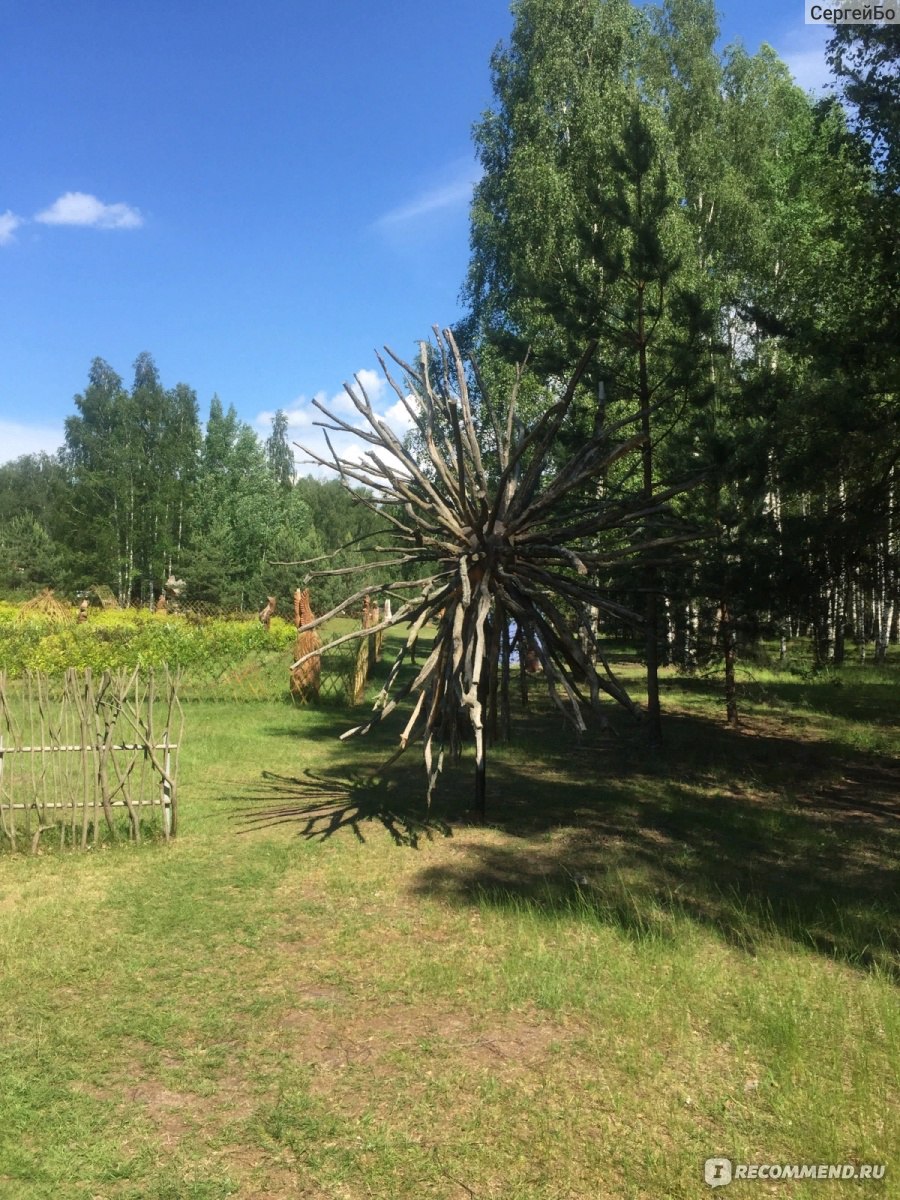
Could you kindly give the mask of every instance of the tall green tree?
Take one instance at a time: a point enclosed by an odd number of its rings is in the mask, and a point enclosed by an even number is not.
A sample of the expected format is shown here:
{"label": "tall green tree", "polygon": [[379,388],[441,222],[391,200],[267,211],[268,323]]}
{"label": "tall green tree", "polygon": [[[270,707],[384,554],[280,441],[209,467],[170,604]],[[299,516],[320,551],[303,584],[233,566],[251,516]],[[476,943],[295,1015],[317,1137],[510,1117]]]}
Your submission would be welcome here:
{"label": "tall green tree", "polygon": [[[866,300],[862,311],[856,306],[858,326],[868,331],[864,364],[855,363],[852,383],[864,381],[868,413],[873,414],[881,432],[875,443],[881,468],[878,474],[878,531],[871,543],[864,573],[871,596],[871,623],[878,659],[884,660],[889,640],[898,636],[900,601],[900,462],[885,447],[900,444],[900,357],[897,353],[897,331],[900,315],[900,177],[900,25],[837,26],[828,47],[831,65],[874,169],[873,188],[863,204],[857,203],[864,221],[854,248],[854,265],[869,267],[870,286],[856,289],[855,298]],[[867,622],[858,616],[857,621],[862,633]]]}
{"label": "tall green tree", "polygon": [[57,589],[65,579],[65,567],[62,549],[52,538],[44,525],[28,512],[17,514],[0,523],[0,594],[13,595],[33,595],[37,590],[48,587]]}
{"label": "tall green tree", "polygon": [[16,515],[27,513],[37,519],[52,532],[56,531],[55,521],[61,495],[66,485],[66,474],[58,454],[37,453],[32,455],[26,455],[0,465],[0,521],[5,521]]}
{"label": "tall green tree", "polygon": [[70,585],[70,571],[65,547],[60,540],[64,535],[63,514],[67,491],[66,472],[58,457],[41,453],[23,456],[0,466],[0,586],[9,594],[34,591],[35,587],[52,587],[63,590]]}
{"label": "tall green tree", "polygon": [[[690,260],[715,319],[716,334],[709,344],[707,398],[689,407],[673,444],[688,448],[704,471],[704,486],[692,495],[695,519],[709,530],[686,577],[675,583],[671,610],[686,617],[677,640],[696,654],[705,627],[723,660],[727,720],[737,723],[736,655],[739,634],[749,638],[758,632],[761,600],[770,610],[774,584],[771,559],[760,547],[775,530],[766,496],[775,494],[776,457],[769,438],[771,413],[771,373],[782,351],[770,298],[781,285],[792,246],[784,235],[802,203],[796,193],[796,171],[809,142],[813,111],[807,98],[793,83],[786,67],[767,46],[751,57],[739,45],[724,52],[716,76],[707,68],[699,73],[705,84],[696,117],[695,139],[710,150],[692,155],[700,167],[685,173],[686,203],[696,249]],[[704,55],[712,51],[707,20]],[[694,108],[684,96],[687,120]]]}
{"label": "tall green tree", "polygon": [[491,62],[495,103],[475,127],[475,145],[484,173],[475,190],[471,214],[471,257],[465,295],[470,305],[476,338],[499,347],[510,361],[522,361],[528,348],[539,374],[564,374],[579,357],[590,338],[603,297],[591,293],[591,311],[585,314],[572,293],[596,285],[596,273],[584,250],[578,229],[594,221],[598,203],[614,195],[613,152],[633,102],[637,66],[637,30],[644,20],[627,0],[519,0],[513,6],[514,25],[508,46],[499,48]]}
{"label": "tall green tree", "polygon": [[[637,472],[626,461],[605,487],[640,486],[647,498],[674,476],[693,470],[705,479],[683,508],[709,535],[690,563],[660,576],[670,641],[695,646],[703,626],[715,633],[725,660],[729,720],[736,720],[735,655],[738,635],[811,628],[827,656],[839,656],[856,586],[878,540],[879,624],[890,618],[896,517],[891,409],[896,393],[896,237],[887,238],[871,203],[884,200],[893,131],[892,86],[883,77],[893,41],[884,31],[865,41],[871,72],[853,76],[861,130],[869,129],[875,184],[870,183],[838,105],[813,106],[774,51],[717,50],[717,19],[711,0],[666,0],[657,7],[588,0],[564,8],[550,0],[524,0],[514,6],[513,37],[493,58],[495,105],[474,131],[484,171],[472,208],[472,259],[465,291],[473,311],[466,332],[493,372],[529,353],[538,374],[553,377],[593,338],[599,346],[582,417],[594,422],[638,412],[646,439]],[[655,724],[654,654],[663,634],[649,572],[637,586],[647,597],[651,730]],[[872,519],[852,518],[864,497],[878,497],[862,506]],[[594,402],[602,384],[605,412]],[[844,48],[860,44],[842,34]]]}
{"label": "tall green tree", "polygon": [[64,460],[70,475],[71,487],[67,509],[67,540],[72,552],[77,576],[82,584],[102,582],[113,587],[122,603],[129,599],[136,570],[137,470],[134,422],[129,395],[120,376],[100,357],[92,361],[86,390],[74,398],[77,414],[66,418]]}
{"label": "tall green tree", "polygon": [[183,542],[194,480],[199,433],[195,394],[183,383],[170,391],[164,390],[152,356],[142,353],[135,362],[133,388],[129,391],[114,370],[99,357],[91,366],[87,389],[75,398],[77,414],[66,419],[64,460],[71,477],[67,508],[68,537],[74,551],[77,572],[82,583],[110,583],[123,603],[134,595],[152,601]]}
{"label": "tall green tree", "polygon": [[842,662],[846,634],[851,630],[861,646],[874,637],[877,656],[883,657],[898,598],[896,470],[900,450],[900,374],[896,352],[896,238],[887,239],[884,221],[889,200],[880,195],[881,182],[864,142],[849,128],[841,107],[833,102],[818,106],[794,180],[797,202],[782,234],[787,248],[784,276],[772,290],[769,304],[783,326],[778,359],[771,368],[782,398],[774,420],[775,458],[787,496],[785,520],[805,567],[798,599],[811,621],[815,653],[820,662]]}
{"label": "tall green tree", "polygon": [[835,26],[827,48],[829,63],[842,89],[844,98],[857,118],[860,131],[871,148],[872,158],[880,174],[880,190],[885,194],[896,194],[900,181],[900,62],[900,26],[892,23],[865,25],[848,24]]}
{"label": "tall green tree", "polygon": [[[703,331],[709,327],[700,268],[691,263],[692,246],[681,169],[666,115],[682,125],[686,103],[671,98],[673,37],[664,45],[653,21],[672,33],[671,14],[642,12],[630,4],[595,0],[568,7],[537,1],[514,6],[516,20],[509,48],[493,58],[496,107],[476,128],[476,143],[485,169],[472,208],[472,259],[468,282],[475,338],[506,357],[522,359],[528,347],[536,370],[545,376],[562,374],[592,341],[598,346],[583,404],[584,420],[594,423],[633,417],[645,437],[637,462],[626,462],[606,485],[639,490],[649,505],[660,480],[658,446],[700,365]],[[649,733],[653,744],[661,740],[657,671],[660,636],[656,568],[648,562],[636,586],[646,612]],[[706,218],[704,185],[715,170],[706,164],[691,184],[702,220]],[[714,33],[701,28],[700,43],[707,46]],[[684,68],[681,89],[692,87]],[[714,73],[706,91],[717,93]]]}
{"label": "tall green tree", "polygon": [[286,489],[293,486],[296,476],[293,451],[288,438],[289,421],[284,410],[278,409],[272,418],[272,431],[265,444],[266,458],[270,471],[280,486]]}
{"label": "tall green tree", "polygon": [[[610,365],[619,406],[636,410],[637,426],[641,433],[639,490],[646,509],[652,508],[660,473],[657,452],[663,440],[664,423],[677,417],[685,392],[704,393],[701,379],[704,339],[710,325],[701,294],[686,290],[681,275],[685,219],[669,184],[661,130],[653,130],[651,111],[643,112],[636,104],[626,121],[620,146],[614,149],[612,160],[616,181],[613,199],[597,207],[612,219],[615,235],[612,250],[600,231],[611,222],[593,222],[583,233],[584,246],[602,273],[597,290],[607,297],[596,317],[601,346]],[[661,744],[662,734],[658,673],[661,635],[660,608],[660,575],[652,553],[644,563],[640,585],[644,600],[649,735],[652,746]],[[657,534],[650,520],[643,531],[648,544]]]}
{"label": "tall green tree", "polygon": [[188,597],[208,601],[232,609],[259,609],[269,594],[276,595],[282,613],[291,611],[291,594],[299,582],[298,570],[280,564],[314,556],[320,550],[310,511],[300,492],[274,473],[266,450],[250,426],[240,420],[232,406],[225,410],[217,396],[213,398],[202,444],[190,540],[179,562],[188,587]]}
{"label": "tall green tree", "polygon": [[199,444],[199,428],[196,395],[183,383],[168,391],[162,385],[155,362],[149,354],[143,353],[135,362],[130,407],[136,421],[137,469],[137,490],[140,501],[137,546],[141,594],[152,602],[182,546],[196,473]]}

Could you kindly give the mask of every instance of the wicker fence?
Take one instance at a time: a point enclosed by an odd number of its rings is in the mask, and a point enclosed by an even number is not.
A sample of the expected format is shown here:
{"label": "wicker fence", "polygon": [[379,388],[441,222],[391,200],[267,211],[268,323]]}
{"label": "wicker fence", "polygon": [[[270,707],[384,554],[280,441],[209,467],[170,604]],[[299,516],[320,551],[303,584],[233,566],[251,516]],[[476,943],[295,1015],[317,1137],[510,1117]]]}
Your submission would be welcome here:
{"label": "wicker fence", "polygon": [[176,677],[166,671],[142,676],[138,670],[118,673],[67,672],[61,680],[33,672],[14,682],[0,672],[0,833],[10,848],[38,850],[43,835],[57,838],[59,846],[83,849],[124,836],[136,842],[155,829],[167,840],[177,832],[177,761],[184,727]]}

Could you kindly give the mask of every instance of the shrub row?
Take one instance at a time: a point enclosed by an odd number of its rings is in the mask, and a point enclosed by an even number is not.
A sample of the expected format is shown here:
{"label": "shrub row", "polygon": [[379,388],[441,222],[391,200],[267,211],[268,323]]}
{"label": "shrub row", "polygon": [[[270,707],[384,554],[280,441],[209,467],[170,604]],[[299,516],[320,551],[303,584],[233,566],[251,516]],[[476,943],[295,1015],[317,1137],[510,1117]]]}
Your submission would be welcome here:
{"label": "shrub row", "polygon": [[21,621],[15,606],[0,603],[0,667],[14,678],[29,670],[57,674],[68,668],[100,670],[141,667],[160,667],[165,664],[197,674],[210,674],[274,651],[288,658],[295,635],[294,626],[281,618],[274,618],[268,631],[255,619],[233,620],[216,618],[198,622],[177,616],[129,610],[93,613],[86,623],[61,625],[36,616]]}

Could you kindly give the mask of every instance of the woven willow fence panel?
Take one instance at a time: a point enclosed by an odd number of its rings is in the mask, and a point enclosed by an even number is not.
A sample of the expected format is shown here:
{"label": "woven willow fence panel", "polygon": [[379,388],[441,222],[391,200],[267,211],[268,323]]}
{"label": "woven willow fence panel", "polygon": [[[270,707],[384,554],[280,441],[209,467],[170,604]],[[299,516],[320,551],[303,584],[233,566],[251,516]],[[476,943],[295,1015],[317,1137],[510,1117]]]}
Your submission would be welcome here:
{"label": "woven willow fence panel", "polygon": [[60,848],[83,849],[100,844],[101,837],[115,840],[123,836],[138,843],[149,830],[158,830],[166,840],[175,835],[177,822],[177,762],[184,726],[176,676],[168,672],[106,672],[99,676],[70,670],[60,679],[33,672],[14,682],[0,672],[0,834],[12,850],[29,848],[36,853],[44,834],[57,838]]}
{"label": "woven willow fence panel", "polygon": [[348,643],[326,654],[310,660],[317,668],[315,672],[308,672],[302,680],[297,678],[297,673],[293,672],[291,690],[293,702],[302,704],[328,702],[355,705],[363,701],[369,677],[376,661],[373,646],[378,635],[374,634],[359,643]]}

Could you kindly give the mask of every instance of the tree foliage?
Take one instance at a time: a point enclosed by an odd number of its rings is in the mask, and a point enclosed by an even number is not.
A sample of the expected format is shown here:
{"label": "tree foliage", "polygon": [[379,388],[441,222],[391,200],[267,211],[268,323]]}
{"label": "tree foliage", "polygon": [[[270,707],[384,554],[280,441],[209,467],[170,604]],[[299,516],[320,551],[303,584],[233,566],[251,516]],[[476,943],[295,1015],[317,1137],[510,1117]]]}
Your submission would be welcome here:
{"label": "tree foliage", "polygon": [[[171,574],[186,581],[185,599],[231,610],[257,611],[267,595],[276,595],[281,613],[292,612],[292,594],[307,569],[296,564],[331,550],[349,560],[347,546],[373,527],[368,510],[336,496],[334,487],[311,478],[296,482],[286,413],[276,412],[267,441],[213,396],[207,421],[201,427],[196,396],[187,384],[164,387],[152,356],[143,353],[136,360],[131,388],[102,358],[92,361],[85,390],[74,398],[75,413],[66,420],[66,443],[59,456],[29,456],[0,467],[0,589],[7,594],[25,594],[47,585],[71,595],[97,584],[110,586],[122,602],[154,603]],[[336,589],[328,586],[315,601],[320,605],[333,602]]]}
{"label": "tree foliage", "polygon": [[[596,503],[654,501],[677,483],[694,483],[672,503],[700,536],[690,555],[662,562],[629,553],[624,535],[598,531],[596,551],[614,554],[593,581],[625,608],[643,613],[652,710],[654,661],[669,659],[689,669],[721,656],[733,695],[735,656],[763,636],[779,638],[786,656],[795,638],[810,635],[819,663],[839,662],[849,641],[884,658],[900,613],[900,381],[898,377],[900,164],[897,25],[840,26],[828,43],[837,94],[821,102],[802,92],[772,48],[721,47],[714,0],[514,0],[512,34],[491,58],[494,101],[475,126],[475,148],[483,169],[471,208],[471,257],[463,292],[469,311],[455,332],[469,365],[445,364],[449,389],[467,388],[475,420],[489,423],[483,397],[494,396],[498,421],[513,390],[522,431],[539,425],[589,343],[597,344],[572,397],[568,418],[545,448],[543,469],[551,479],[596,435],[624,420],[635,420],[642,438],[592,480]],[[23,590],[49,582],[66,591],[105,582],[123,599],[153,600],[170,572],[186,579],[193,595],[227,607],[257,608],[272,593],[285,611],[310,559],[328,554],[335,569],[363,564],[381,518],[370,497],[296,475],[287,417],[280,409],[264,442],[215,397],[204,426],[190,386],[164,386],[151,356],[141,354],[129,385],[103,359],[95,359],[68,422],[62,455],[27,457],[0,467],[0,587]],[[342,576],[327,576],[313,602],[318,611],[341,600]],[[366,567],[370,586],[407,578],[419,568],[408,562],[389,573]],[[427,367],[432,387],[445,385],[440,356]],[[483,468],[495,480],[503,470],[487,445]],[[427,466],[428,448],[415,430],[409,446]],[[652,515],[640,532],[652,541]]]}
{"label": "tree foliage", "polygon": [[833,100],[817,103],[795,86],[786,66],[768,46],[751,56],[739,45],[720,50],[712,0],[667,0],[656,6],[597,0],[564,6],[551,0],[518,0],[511,37],[492,57],[494,104],[475,128],[475,142],[484,170],[471,206],[471,260],[465,292],[471,312],[460,333],[494,379],[527,355],[539,375],[558,372],[592,336],[598,339],[596,366],[582,395],[583,431],[635,408],[645,412],[645,443],[603,485],[651,494],[670,480],[694,473],[703,482],[683,498],[682,511],[706,534],[690,561],[658,573],[620,573],[617,583],[628,604],[644,596],[651,709],[655,658],[667,654],[690,668],[702,653],[723,652],[733,700],[735,646],[767,632],[784,638],[810,631],[821,661],[841,656],[849,629],[862,647],[897,620],[897,289],[896,188],[891,172],[897,144],[896,33],[893,27],[837,31],[830,48],[851,112]]}

